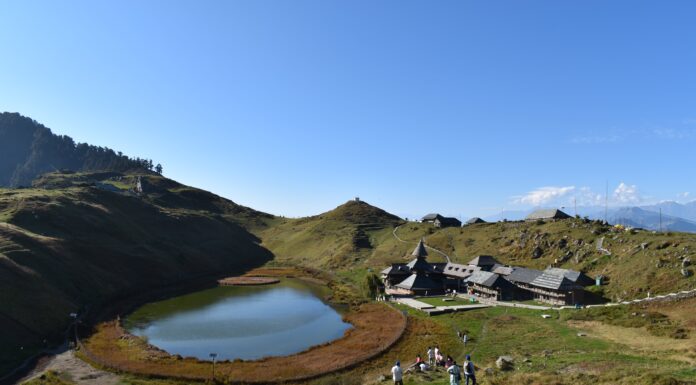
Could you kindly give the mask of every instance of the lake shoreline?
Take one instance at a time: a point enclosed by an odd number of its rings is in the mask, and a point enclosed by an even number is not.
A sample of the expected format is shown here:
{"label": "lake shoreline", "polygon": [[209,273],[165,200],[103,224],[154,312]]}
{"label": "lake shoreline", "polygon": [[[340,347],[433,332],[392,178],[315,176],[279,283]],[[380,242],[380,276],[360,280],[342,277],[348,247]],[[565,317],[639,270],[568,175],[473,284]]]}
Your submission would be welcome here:
{"label": "lake shoreline", "polygon": [[[250,361],[236,360],[219,362],[216,367],[220,377],[244,383],[271,383],[304,381],[353,368],[367,360],[378,356],[401,339],[407,326],[407,318],[399,311],[387,305],[371,303],[354,307],[342,318],[353,326],[341,338],[327,343],[310,347],[304,351],[290,355],[273,357]],[[201,381],[210,379],[210,361],[172,355],[156,347],[148,347],[148,343],[134,343],[128,341],[134,341],[120,324],[112,319],[97,325],[90,337],[82,341],[80,357],[95,365],[109,370],[154,378],[164,378]],[[261,268],[250,271],[247,275],[272,274],[278,276],[308,280],[313,283],[320,283],[331,290],[331,281],[322,276],[294,268]]]}

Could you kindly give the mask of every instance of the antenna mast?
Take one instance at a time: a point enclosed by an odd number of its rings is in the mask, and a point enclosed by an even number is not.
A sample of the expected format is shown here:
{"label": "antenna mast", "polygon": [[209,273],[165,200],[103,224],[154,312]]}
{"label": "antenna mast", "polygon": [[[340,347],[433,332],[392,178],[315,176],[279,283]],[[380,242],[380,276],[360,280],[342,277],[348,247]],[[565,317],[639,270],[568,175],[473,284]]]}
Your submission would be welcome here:
{"label": "antenna mast", "polygon": [[575,196],[574,198],[574,206],[575,214],[576,218],[578,216],[577,207],[577,201]]}
{"label": "antenna mast", "polygon": [[659,211],[659,232],[662,232],[662,210],[660,206]]}
{"label": "antenna mast", "polygon": [[605,201],[605,214],[604,219],[605,223],[608,223],[607,215],[608,211],[608,179],[606,182]]}

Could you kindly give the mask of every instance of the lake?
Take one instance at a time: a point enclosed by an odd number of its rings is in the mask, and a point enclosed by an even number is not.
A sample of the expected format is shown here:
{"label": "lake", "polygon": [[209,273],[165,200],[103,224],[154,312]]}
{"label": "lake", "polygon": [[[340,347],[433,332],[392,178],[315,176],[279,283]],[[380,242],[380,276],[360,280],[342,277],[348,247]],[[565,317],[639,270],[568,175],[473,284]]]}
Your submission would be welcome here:
{"label": "lake", "polygon": [[342,337],[351,325],[343,321],[340,312],[320,299],[327,293],[327,288],[295,279],[284,279],[280,283],[266,286],[219,287],[144,305],[124,320],[124,326],[134,335],[146,337],[149,343],[173,354],[208,359],[210,353],[218,353],[218,360],[239,359],[250,360],[270,356],[281,356],[301,352],[312,346],[319,345]]}

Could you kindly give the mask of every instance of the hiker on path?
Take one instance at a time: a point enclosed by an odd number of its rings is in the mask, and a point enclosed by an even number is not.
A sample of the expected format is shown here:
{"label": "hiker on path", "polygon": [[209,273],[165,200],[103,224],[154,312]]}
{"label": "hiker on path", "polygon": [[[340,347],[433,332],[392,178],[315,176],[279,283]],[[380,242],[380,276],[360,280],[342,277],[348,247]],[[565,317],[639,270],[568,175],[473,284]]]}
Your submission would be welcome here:
{"label": "hiker on path", "polygon": [[462,339],[464,344],[464,346],[466,346],[468,341],[468,335],[466,334],[464,334]]}
{"label": "hiker on path", "polygon": [[403,372],[400,366],[400,362],[398,361],[397,360],[394,366],[391,370],[393,378],[393,380],[395,385],[403,385]]}
{"label": "hiker on path", "polygon": [[453,364],[447,368],[447,372],[450,376],[450,385],[459,385],[461,380],[461,373],[459,368],[456,364],[456,362],[453,362]]}
{"label": "hiker on path", "polygon": [[434,350],[430,347],[428,347],[427,354],[428,358],[428,362],[430,366],[434,366],[435,362],[435,354]]}
{"label": "hiker on path", "polygon": [[466,359],[463,366],[463,369],[466,380],[466,385],[469,385],[469,381],[471,378],[472,382],[472,385],[476,385],[476,381],[474,365],[472,361],[471,362],[471,357],[470,355],[466,355]]}

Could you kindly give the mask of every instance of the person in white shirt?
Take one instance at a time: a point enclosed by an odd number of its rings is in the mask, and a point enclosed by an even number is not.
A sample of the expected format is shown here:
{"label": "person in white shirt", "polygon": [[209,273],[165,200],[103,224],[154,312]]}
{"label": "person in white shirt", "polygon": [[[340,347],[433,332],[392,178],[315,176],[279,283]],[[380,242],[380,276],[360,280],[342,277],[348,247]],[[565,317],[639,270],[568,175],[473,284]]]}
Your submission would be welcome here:
{"label": "person in white shirt", "polygon": [[456,361],[454,361],[452,365],[447,368],[447,371],[450,375],[450,385],[459,385],[459,384],[461,380],[461,373],[459,368],[456,363]]}
{"label": "person in white shirt", "polygon": [[428,358],[428,362],[430,366],[434,366],[435,362],[435,354],[434,350],[430,347],[428,347],[427,354]]}
{"label": "person in white shirt", "polygon": [[403,372],[400,366],[400,362],[396,360],[395,366],[391,368],[394,384],[397,385],[403,385]]}

